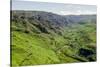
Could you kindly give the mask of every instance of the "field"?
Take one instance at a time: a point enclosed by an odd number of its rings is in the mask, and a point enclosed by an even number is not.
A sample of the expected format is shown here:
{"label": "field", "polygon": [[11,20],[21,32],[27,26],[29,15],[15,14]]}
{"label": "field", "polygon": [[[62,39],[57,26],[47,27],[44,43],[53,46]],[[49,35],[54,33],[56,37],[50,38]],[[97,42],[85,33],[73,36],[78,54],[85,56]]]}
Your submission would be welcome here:
{"label": "field", "polygon": [[[51,64],[71,63],[82,62],[87,62],[96,61],[96,19],[87,19],[79,21],[81,22],[76,22],[74,21],[76,20],[71,20],[73,18],[70,18],[71,22],[64,21],[66,20],[59,20],[59,18],[64,18],[60,16],[58,18],[58,14],[56,20],[52,20],[52,17],[49,17],[49,15],[56,16],[55,14],[43,12],[27,12],[26,11],[25,15],[23,11],[12,11],[11,31],[12,44],[11,43],[12,62],[12,66],[23,66],[34,65]],[[92,16],[84,16],[89,18],[94,15],[90,15]],[[48,16],[48,18],[45,18],[44,15]],[[31,16],[32,13],[34,14],[34,17]],[[37,17],[38,15],[38,19]],[[65,24],[62,24],[63,23]]]}

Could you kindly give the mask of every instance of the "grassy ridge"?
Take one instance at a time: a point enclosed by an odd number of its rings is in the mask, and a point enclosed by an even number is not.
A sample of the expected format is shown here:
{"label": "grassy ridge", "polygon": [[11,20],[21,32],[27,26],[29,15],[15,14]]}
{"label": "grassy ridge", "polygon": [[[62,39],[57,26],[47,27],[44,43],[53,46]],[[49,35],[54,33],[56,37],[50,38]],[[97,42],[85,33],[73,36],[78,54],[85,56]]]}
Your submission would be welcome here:
{"label": "grassy ridge", "polygon": [[[18,32],[14,32],[13,35],[14,33],[13,38],[12,52],[13,56],[12,54],[12,59],[15,60],[12,64],[16,65],[16,64],[20,65],[24,65],[39,64],[43,64],[58,63],[59,61],[59,60],[54,51],[50,50],[47,44],[49,44],[47,42],[43,41],[43,40],[40,36],[40,38],[35,36],[29,35],[31,34],[27,35],[26,33]],[[16,62],[17,61],[19,62]]]}
{"label": "grassy ridge", "polygon": [[[41,25],[38,25],[36,20],[27,21],[27,23],[25,19],[19,19],[17,18],[11,21],[12,25],[11,27],[12,31],[12,42],[11,46],[12,52],[12,66],[23,66],[32,65],[49,64],[55,64],[64,63],[81,62],[96,61],[96,26],[95,22],[88,22],[88,21],[84,23],[74,23],[65,27],[60,30],[60,34],[59,31],[55,28],[49,29],[49,27],[45,27]],[[45,21],[44,23],[46,23]],[[32,22],[34,23],[31,23]]]}

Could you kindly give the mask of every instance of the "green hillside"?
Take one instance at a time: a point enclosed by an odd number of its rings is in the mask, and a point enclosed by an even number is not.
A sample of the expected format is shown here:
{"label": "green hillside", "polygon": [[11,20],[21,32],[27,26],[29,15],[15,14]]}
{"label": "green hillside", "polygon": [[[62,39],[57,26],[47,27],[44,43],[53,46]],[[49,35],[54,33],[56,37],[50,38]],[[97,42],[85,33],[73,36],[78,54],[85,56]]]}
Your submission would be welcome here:
{"label": "green hillside", "polygon": [[85,20],[85,22],[81,21],[80,23],[72,23],[67,25],[63,27],[62,26],[56,27],[58,26],[54,24],[50,24],[51,20],[49,18],[49,22],[47,19],[46,21],[34,18],[32,20],[32,17],[23,15],[17,14],[17,12],[13,13],[12,14],[12,18],[13,16],[11,23],[12,24],[11,27],[12,32],[11,33],[12,42],[11,46],[12,60],[12,66],[22,66],[33,65],[50,64],[70,63],[79,62],[87,62],[96,61],[96,23],[95,21],[91,21]]}

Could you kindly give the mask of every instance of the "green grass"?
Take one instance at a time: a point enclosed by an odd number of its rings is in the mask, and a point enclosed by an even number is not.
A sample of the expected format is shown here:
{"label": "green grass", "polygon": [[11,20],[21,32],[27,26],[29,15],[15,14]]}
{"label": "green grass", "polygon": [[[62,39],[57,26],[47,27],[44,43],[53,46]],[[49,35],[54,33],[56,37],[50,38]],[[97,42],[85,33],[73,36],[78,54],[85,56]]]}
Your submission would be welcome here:
{"label": "green grass", "polygon": [[[50,49],[49,48],[47,42],[43,40],[43,38],[35,36],[36,35],[30,35],[32,34],[27,35],[26,33],[18,32],[15,31],[11,34],[13,34],[12,45],[12,59],[15,61],[12,63],[15,67],[15,65],[29,65],[33,64],[31,65],[36,64],[43,64],[58,63],[59,61],[59,60],[57,56],[54,51],[53,51]],[[30,63],[27,63],[28,62]]]}
{"label": "green grass", "polygon": [[[52,33],[50,34],[48,34],[40,32],[39,29],[29,24],[27,25],[29,25],[28,29],[24,26],[22,25],[24,24],[15,24],[13,21],[13,24],[11,28],[12,28],[12,43],[11,47],[12,51],[12,66],[23,66],[32,65],[49,64],[53,64],[64,63],[81,62],[91,61],[91,58],[93,62],[94,61],[96,60],[96,33],[95,24],[76,24],[69,27],[65,27],[64,30],[63,32],[62,30],[63,35],[59,35],[59,34],[52,32],[54,31],[48,30]],[[86,50],[90,50],[95,54],[90,55],[90,60],[89,58],[84,56],[85,55],[81,56],[79,54],[79,49],[82,49],[80,48],[88,49]]]}

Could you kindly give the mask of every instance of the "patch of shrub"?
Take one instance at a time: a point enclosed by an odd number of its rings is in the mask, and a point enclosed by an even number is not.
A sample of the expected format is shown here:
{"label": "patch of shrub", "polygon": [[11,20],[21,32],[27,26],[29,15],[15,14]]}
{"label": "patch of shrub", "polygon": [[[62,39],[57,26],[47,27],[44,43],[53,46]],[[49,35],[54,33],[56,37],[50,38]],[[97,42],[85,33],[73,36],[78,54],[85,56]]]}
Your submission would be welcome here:
{"label": "patch of shrub", "polygon": [[31,32],[28,30],[23,31],[28,34],[29,33]]}

